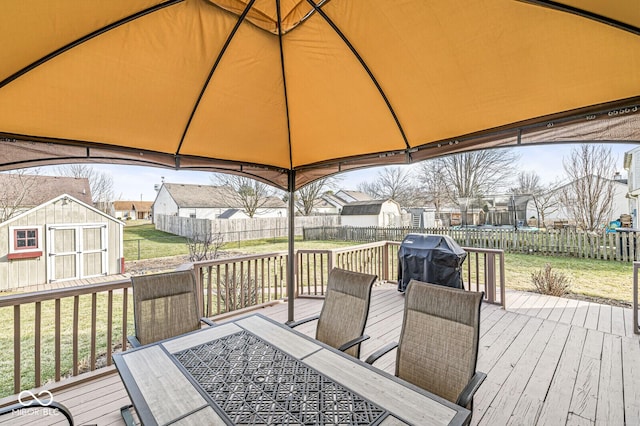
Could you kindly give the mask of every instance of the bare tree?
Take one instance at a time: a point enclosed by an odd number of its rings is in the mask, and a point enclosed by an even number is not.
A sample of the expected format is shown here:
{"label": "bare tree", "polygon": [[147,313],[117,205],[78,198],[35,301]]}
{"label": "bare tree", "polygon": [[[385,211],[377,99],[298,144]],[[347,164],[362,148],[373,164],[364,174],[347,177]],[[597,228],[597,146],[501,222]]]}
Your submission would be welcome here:
{"label": "bare tree", "polygon": [[99,171],[89,165],[81,164],[74,164],[70,165],[57,167],[58,175],[76,178],[88,178],[93,202],[96,208],[108,214],[112,214],[112,203],[114,199],[114,185],[113,178],[110,173]]}
{"label": "bare tree", "polygon": [[448,188],[441,169],[442,163],[437,160],[426,160],[421,162],[416,172],[415,178],[417,183],[418,193],[429,202],[434,204],[436,216],[437,218],[441,209],[448,199]]}
{"label": "bare tree", "polygon": [[558,210],[558,198],[556,192],[558,184],[554,183],[547,185],[543,185],[539,176],[535,171],[523,171],[518,174],[516,181],[516,186],[511,189],[511,192],[518,195],[530,195],[536,212],[537,218],[537,226],[539,227],[545,223],[545,216],[553,213]]}
{"label": "bare tree", "polygon": [[457,203],[459,198],[474,199],[484,194],[501,191],[510,187],[517,165],[518,156],[513,150],[499,149],[486,150],[469,152],[447,156],[437,159],[444,180],[447,184],[449,201]]}
{"label": "bare tree", "polygon": [[615,163],[610,148],[603,145],[584,145],[572,149],[568,158],[563,159],[563,165],[570,183],[562,188],[559,193],[563,205],[577,226],[587,231],[596,231],[601,225],[609,220],[612,211],[614,194],[614,186],[615,182],[612,178],[615,172]]}
{"label": "bare tree", "polygon": [[512,193],[521,195],[528,194],[532,195],[541,191],[543,187],[539,175],[534,171],[522,171],[517,175],[516,182],[516,186],[510,190]]}
{"label": "bare tree", "polygon": [[230,188],[228,202],[232,204],[238,203],[249,217],[253,218],[259,209],[268,207],[269,199],[276,194],[275,189],[266,184],[244,176],[221,174],[214,174],[211,179],[214,184]]}
{"label": "bare tree", "polygon": [[377,172],[375,180],[368,182],[364,182],[358,185],[358,190],[366,193],[377,199],[391,199],[397,202],[402,206],[411,206],[414,198],[415,192],[412,182],[411,169],[396,166],[394,167],[386,167]]}
{"label": "bare tree", "polygon": [[297,209],[302,215],[307,216],[312,215],[315,201],[330,187],[333,185],[335,178],[331,177],[320,179],[305,185],[296,192],[297,200],[296,205]]}
{"label": "bare tree", "polygon": [[559,201],[557,193],[558,184],[551,183],[545,187],[541,187],[540,190],[533,194],[533,198],[534,206],[537,212],[538,218],[538,227],[545,226],[545,220],[546,216],[557,212],[559,208]]}
{"label": "bare tree", "polygon": [[37,172],[30,173],[24,170],[6,174],[7,181],[4,185],[0,185],[0,223],[5,221],[25,210],[24,201],[30,191],[36,190],[36,178]]}
{"label": "bare tree", "polygon": [[188,238],[186,243],[189,251],[189,260],[192,262],[215,259],[218,257],[218,253],[224,244],[224,237],[222,233],[216,232],[218,233],[210,233],[202,235],[197,233],[190,238]]}

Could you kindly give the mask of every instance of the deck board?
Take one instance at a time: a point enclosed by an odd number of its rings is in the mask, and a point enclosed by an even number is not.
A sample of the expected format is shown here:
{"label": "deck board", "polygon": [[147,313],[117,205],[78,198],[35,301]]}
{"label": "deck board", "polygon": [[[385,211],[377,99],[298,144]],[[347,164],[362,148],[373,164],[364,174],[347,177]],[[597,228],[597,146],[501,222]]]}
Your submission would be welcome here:
{"label": "deck board", "polygon": [[[472,425],[491,425],[506,424],[521,425],[640,424],[640,338],[632,333],[631,310],[523,292],[508,291],[507,296],[507,311],[489,303],[482,305],[478,370],[488,373],[488,377],[476,395]],[[130,402],[118,375],[114,370],[111,374],[55,392],[53,397],[71,409],[77,424],[123,425],[119,409]],[[398,340],[403,314],[404,297],[391,284],[374,287],[369,317],[365,333],[372,337],[362,344],[361,357],[365,358],[375,350],[389,342]],[[318,313],[324,300],[315,298],[298,298],[295,303],[296,320]],[[287,321],[288,311],[286,302],[255,311],[281,322]],[[377,367],[393,374],[395,367],[395,350],[375,363]],[[0,420],[0,425],[32,424],[33,418],[20,420],[6,417]],[[315,333],[315,322],[298,327],[300,331],[312,337]],[[38,424],[55,424],[59,418],[41,418]]]}

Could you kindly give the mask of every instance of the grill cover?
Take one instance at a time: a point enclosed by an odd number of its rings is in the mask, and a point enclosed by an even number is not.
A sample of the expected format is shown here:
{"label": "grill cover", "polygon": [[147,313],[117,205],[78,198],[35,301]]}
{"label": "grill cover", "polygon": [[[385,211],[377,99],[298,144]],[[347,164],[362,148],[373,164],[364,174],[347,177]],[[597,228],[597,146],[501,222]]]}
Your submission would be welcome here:
{"label": "grill cover", "polygon": [[453,239],[447,236],[426,234],[409,234],[403,239],[398,252],[398,291],[404,292],[410,280],[414,279],[425,282],[457,288],[464,289],[462,278],[461,269],[467,254]]}

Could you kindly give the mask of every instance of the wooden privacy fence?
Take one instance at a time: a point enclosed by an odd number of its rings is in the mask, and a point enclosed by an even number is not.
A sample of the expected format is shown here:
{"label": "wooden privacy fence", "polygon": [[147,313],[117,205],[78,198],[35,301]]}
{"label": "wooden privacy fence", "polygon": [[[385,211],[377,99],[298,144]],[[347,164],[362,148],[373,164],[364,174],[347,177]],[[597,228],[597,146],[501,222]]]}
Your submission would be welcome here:
{"label": "wooden privacy fence", "polygon": [[512,253],[551,255],[629,262],[640,259],[640,232],[619,232],[594,234],[571,229],[536,231],[505,229],[492,229],[466,228],[462,229],[442,228],[421,228],[411,227],[391,228],[369,227],[316,227],[303,229],[304,240],[334,240],[359,242],[392,241],[401,241],[408,233],[417,233],[447,235],[451,237],[461,246],[488,249],[497,249]]}
{"label": "wooden privacy fence", "polygon": [[[173,234],[189,238],[200,237],[211,234],[219,234],[223,237],[225,242],[229,242],[284,237],[288,236],[288,219],[284,217],[236,219],[213,219],[193,218],[163,215],[157,215],[154,219],[156,229]],[[303,227],[336,226],[340,225],[340,217],[336,215],[328,215],[324,216],[309,216],[295,217],[295,235],[302,235]]]}
{"label": "wooden privacy fence", "polygon": [[[0,328],[0,399],[11,394],[100,368],[111,364],[112,353],[127,347],[126,335],[133,332],[132,292],[130,279],[111,282],[4,296],[0,298],[0,320],[4,326]],[[288,297],[286,272],[287,252],[281,252],[197,262],[193,265],[199,287],[199,307],[203,316],[214,317],[250,309],[267,304],[278,303]],[[331,250],[297,250],[295,262],[295,296],[324,296],[329,269],[336,267],[379,275],[379,280],[395,282],[397,276],[399,243],[382,241],[373,243]],[[466,248],[469,254],[463,273],[465,284],[468,289],[485,291],[485,302],[504,304],[504,258],[501,250]]]}

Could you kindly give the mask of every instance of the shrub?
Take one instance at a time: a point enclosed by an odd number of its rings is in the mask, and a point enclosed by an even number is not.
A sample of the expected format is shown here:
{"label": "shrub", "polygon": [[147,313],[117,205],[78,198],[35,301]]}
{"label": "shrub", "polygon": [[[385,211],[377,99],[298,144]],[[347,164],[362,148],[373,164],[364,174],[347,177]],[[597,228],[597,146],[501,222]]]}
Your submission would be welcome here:
{"label": "shrub", "polygon": [[548,295],[559,296],[569,293],[570,283],[569,279],[564,273],[553,270],[551,265],[548,262],[543,269],[532,273],[532,281],[537,292]]}

